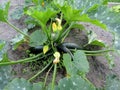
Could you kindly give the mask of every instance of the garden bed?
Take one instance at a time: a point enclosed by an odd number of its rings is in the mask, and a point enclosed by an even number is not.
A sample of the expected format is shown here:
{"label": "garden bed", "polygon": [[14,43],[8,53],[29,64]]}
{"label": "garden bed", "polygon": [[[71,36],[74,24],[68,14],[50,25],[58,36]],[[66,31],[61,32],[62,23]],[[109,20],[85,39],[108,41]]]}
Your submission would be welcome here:
{"label": "garden bed", "polygon": [[[120,61],[119,63],[120,57],[116,55],[114,55],[115,59],[114,58],[115,65],[116,66],[111,69],[109,69],[109,66],[105,57],[101,56],[94,56],[88,57],[88,60],[90,64],[90,70],[88,74],[87,73],[87,77],[96,87],[100,87],[104,86],[106,77],[106,75],[110,74],[114,74],[120,77]],[[12,46],[10,45],[10,41],[17,33],[15,31],[5,24],[0,24],[0,39],[5,40],[8,42],[9,42],[8,49],[8,55],[11,60],[16,60],[21,59],[25,57],[28,57],[27,54],[25,54],[24,50],[27,46],[24,45],[20,47],[16,50],[12,50]],[[28,79],[34,75],[40,69],[44,63],[42,62],[38,63],[34,62],[34,63],[21,64],[17,64],[12,66],[12,70],[14,74],[14,77],[21,77],[27,79]],[[97,34],[97,38],[104,41],[104,42],[110,46],[114,45],[113,44],[113,41],[114,39],[112,34],[108,32],[107,32],[99,27],[89,23],[79,23],[82,24],[85,26],[86,30],[92,30]],[[70,42],[75,43],[79,45],[85,45],[87,43],[88,39],[85,32],[75,29],[74,30],[73,29],[65,40],[65,42]],[[20,20],[11,20],[10,18],[10,21],[18,27],[22,29],[25,27],[24,23],[22,21],[24,18]],[[66,75],[64,69],[60,70],[58,69],[57,77],[56,82],[57,82]],[[33,82],[37,82],[41,80],[45,81],[44,80],[43,76],[45,76],[48,71],[47,69],[43,74],[37,77]],[[13,6],[11,6],[10,15],[12,10],[14,11],[14,8],[17,6],[15,5],[17,3],[16,0],[15,0],[15,4],[14,1],[13,2]],[[47,84],[51,81],[52,75],[52,71],[49,75],[48,79]],[[92,50],[98,50],[101,48],[97,47],[87,47],[90,48]],[[24,3],[20,0],[21,2],[17,5],[21,5]],[[110,8],[114,3],[109,3]],[[115,4],[116,6],[116,3]],[[40,66],[41,64],[41,67]]]}

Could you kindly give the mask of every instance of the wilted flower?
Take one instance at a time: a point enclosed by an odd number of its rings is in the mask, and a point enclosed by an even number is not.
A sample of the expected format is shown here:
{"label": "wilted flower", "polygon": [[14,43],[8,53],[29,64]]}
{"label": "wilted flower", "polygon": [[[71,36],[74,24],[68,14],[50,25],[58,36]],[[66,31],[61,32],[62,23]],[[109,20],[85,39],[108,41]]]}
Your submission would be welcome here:
{"label": "wilted flower", "polygon": [[59,52],[55,52],[54,55],[55,59],[53,61],[54,64],[56,64],[60,62],[60,53]]}

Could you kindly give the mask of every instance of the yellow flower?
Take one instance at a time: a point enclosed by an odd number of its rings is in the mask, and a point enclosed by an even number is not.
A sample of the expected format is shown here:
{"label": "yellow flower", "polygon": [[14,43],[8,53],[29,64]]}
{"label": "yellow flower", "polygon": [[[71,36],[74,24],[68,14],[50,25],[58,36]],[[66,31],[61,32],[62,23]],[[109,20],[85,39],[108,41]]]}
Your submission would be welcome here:
{"label": "yellow flower", "polygon": [[53,32],[56,32],[57,30],[57,26],[55,22],[53,22],[52,26]]}
{"label": "yellow flower", "polygon": [[46,44],[43,48],[43,52],[44,54],[48,52],[49,48],[48,44],[47,46]]}
{"label": "yellow flower", "polygon": [[61,31],[62,30],[61,21],[58,17],[57,19],[56,17],[57,25],[54,21],[52,25],[53,32]]}
{"label": "yellow flower", "polygon": [[42,7],[46,6],[45,5],[44,1],[43,3],[42,1]]}
{"label": "yellow flower", "polygon": [[56,64],[60,62],[60,53],[59,52],[55,52],[54,55],[55,59],[53,61],[54,64]]}
{"label": "yellow flower", "polygon": [[62,26],[60,25],[58,25],[57,28],[60,32],[62,30]]}

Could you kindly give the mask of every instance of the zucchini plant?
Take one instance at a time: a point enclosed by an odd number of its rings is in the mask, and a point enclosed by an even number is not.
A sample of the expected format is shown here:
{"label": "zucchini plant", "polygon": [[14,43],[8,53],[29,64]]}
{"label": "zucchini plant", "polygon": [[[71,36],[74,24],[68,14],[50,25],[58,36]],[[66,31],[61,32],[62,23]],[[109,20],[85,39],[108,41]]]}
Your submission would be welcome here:
{"label": "zucchini plant", "polygon": [[[44,59],[46,56],[48,62],[46,66],[32,77],[28,80],[26,80],[22,78],[17,78],[13,79],[9,84],[9,77],[3,78],[5,77],[1,75],[2,79],[0,79],[0,80],[5,81],[7,78],[7,82],[5,84],[1,84],[0,86],[0,90],[55,90],[74,90],[72,89],[79,90],[96,90],[96,88],[86,77],[86,75],[89,71],[89,63],[87,59],[87,55],[91,55],[92,56],[108,54],[110,51],[114,51],[114,49],[109,47],[102,41],[97,39],[94,32],[90,32],[89,35],[90,33],[88,44],[82,46],[75,43],[71,43],[67,42],[64,41],[69,34],[71,30],[76,29],[83,30],[87,32],[88,32],[83,25],[78,22],[85,22],[93,24],[109,32],[109,29],[113,30],[114,27],[117,27],[114,31],[118,32],[120,19],[118,15],[120,14],[110,10],[107,7],[107,1],[105,0],[87,0],[86,2],[82,0],[26,0],[26,4],[23,9],[23,12],[15,16],[22,16],[24,12],[24,14],[27,18],[25,22],[27,23],[29,29],[35,27],[39,27],[36,29],[31,33],[29,33],[29,30],[23,30],[23,31],[11,24],[8,19],[8,14],[10,3],[10,2],[6,3],[3,7],[1,5],[0,10],[0,21],[5,23],[7,24],[16,30],[20,35],[17,36],[17,38],[13,39],[12,42],[13,49],[17,49],[19,45],[23,43],[27,43],[29,52],[33,54],[35,54],[31,56],[30,54],[28,58],[22,59],[16,61],[12,60],[9,60],[8,56],[7,55],[7,51],[3,51],[5,50],[5,42],[3,41],[0,42],[0,69],[4,66],[17,64],[20,63],[26,63],[36,61],[40,61]],[[29,82],[33,80],[38,76],[44,71],[47,69],[51,70],[52,67],[53,69],[53,75],[51,83],[48,85],[46,85],[48,74],[46,74],[44,82],[32,83]],[[57,72],[57,67],[61,62],[66,71],[66,76],[58,82],[58,84],[55,83],[56,76]],[[95,45],[106,48],[102,50],[91,51],[85,48],[89,45]],[[113,65],[112,60],[109,60],[108,64]],[[119,46],[116,42],[115,44],[119,49]],[[112,19],[113,21],[113,17],[114,18],[114,22],[109,19]],[[106,90],[112,90],[107,88]],[[117,17],[118,20],[115,19]],[[105,13],[100,13],[103,12]]]}

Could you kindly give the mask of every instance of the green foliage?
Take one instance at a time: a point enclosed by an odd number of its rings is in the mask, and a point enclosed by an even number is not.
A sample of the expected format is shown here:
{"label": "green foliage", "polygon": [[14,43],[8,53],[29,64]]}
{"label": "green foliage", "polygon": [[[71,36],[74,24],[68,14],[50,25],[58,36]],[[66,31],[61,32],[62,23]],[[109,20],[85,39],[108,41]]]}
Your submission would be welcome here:
{"label": "green foliage", "polygon": [[[76,75],[77,71],[77,70],[74,65],[73,61],[71,60],[71,56],[68,54],[64,54],[63,57],[63,63],[66,69],[68,77],[69,76],[71,76]],[[69,62],[69,63],[68,64],[68,62]]]}
{"label": "green foliage", "polygon": [[51,18],[57,14],[57,12],[53,10],[49,9],[48,9],[44,11],[39,11],[34,9],[32,10],[33,9],[29,10],[25,13],[28,14],[30,16],[31,16],[37,20],[40,24],[41,26],[46,25],[47,21]]}
{"label": "green foliage", "polygon": [[0,22],[7,22],[8,17],[8,13],[10,2],[8,2],[8,4],[7,2],[5,6],[0,6],[0,15],[1,13],[0,18]]}
{"label": "green foliage", "polygon": [[110,10],[112,9],[110,9],[106,6],[99,6],[99,7],[95,9],[90,12],[88,12],[88,14],[91,18],[100,20],[102,23],[105,23],[111,32],[115,33],[115,47],[118,49],[120,49],[120,45],[119,44],[120,40],[118,39],[120,36],[119,37],[120,30],[119,32],[120,26],[119,22],[120,24],[120,16],[119,18],[120,14],[120,13],[117,13]]}
{"label": "green foliage", "polygon": [[95,87],[93,87],[83,79],[79,76],[75,76],[73,77],[67,78],[67,77],[60,80],[56,89],[54,90],[95,90]]}
{"label": "green foliage", "polygon": [[[15,36],[16,37],[11,40],[12,49],[15,50],[19,47],[17,46],[20,46],[23,42],[24,44],[25,39],[24,35],[20,34],[19,34]],[[24,33],[28,33],[26,32],[29,30],[25,29],[23,31]]]}
{"label": "green foliage", "polygon": [[0,90],[4,90],[3,89],[9,82],[12,78],[12,74],[11,73],[12,70],[11,66],[0,66]]}
{"label": "green foliage", "polygon": [[111,75],[112,76],[108,76],[106,81],[105,90],[119,90],[120,88],[120,80],[115,77]]}
{"label": "green foliage", "polygon": [[83,73],[87,73],[89,70],[89,64],[86,57],[85,53],[82,51],[79,50],[74,53],[73,61],[74,65],[76,68],[77,69],[80,71],[85,72]]}
{"label": "green foliage", "polygon": [[5,42],[5,41],[0,40],[0,61],[3,59],[4,49],[6,43]]}
{"label": "green foliage", "polygon": [[66,69],[67,73],[67,75],[72,76],[76,75],[79,71],[80,72],[87,73],[89,70],[89,64],[86,57],[85,53],[82,51],[79,50],[75,52],[73,57],[73,61],[72,62],[71,58],[69,54],[64,54],[63,57],[63,63]]}
{"label": "green foliage", "polygon": [[105,47],[106,43],[105,45],[104,41],[99,40],[97,37],[96,33],[94,31],[90,30],[89,32],[88,30],[88,45],[91,44],[89,45],[94,45],[98,46]]}
{"label": "green foliage", "polygon": [[41,83],[36,83],[32,84],[26,80],[22,78],[20,79],[16,78],[14,79],[6,86],[5,87],[3,90],[41,90],[42,88]]}
{"label": "green foliage", "polygon": [[[107,45],[102,41],[98,39],[96,34],[91,30],[88,35],[88,43],[82,48],[78,45],[74,43],[64,43],[65,38],[69,35],[69,32],[73,29],[79,29],[87,32],[89,31],[84,29],[86,28],[79,22],[84,22],[93,24],[100,27],[105,30],[107,31],[109,28],[112,32],[113,31],[118,33],[118,35],[117,39],[119,39],[119,33],[120,33],[119,28],[120,19],[119,17],[120,13],[115,12],[112,10],[107,8],[106,3],[107,5],[107,0],[86,0],[88,1],[80,0],[55,0],[51,1],[47,0],[25,0],[26,5],[24,6],[23,10],[16,12],[17,13],[15,17],[17,19],[21,18],[22,14],[23,16],[23,11],[28,16],[26,21],[30,28],[36,27],[33,32],[30,33],[30,35],[27,35],[26,32],[20,30],[10,23],[7,19],[8,16],[9,2],[6,4],[4,8],[0,8],[0,14],[1,12],[0,20],[1,22],[5,22],[21,34],[21,35],[16,38],[12,40],[12,45],[14,49],[18,49],[16,48],[21,44],[25,42],[27,42],[30,48],[29,50],[32,48],[35,54],[29,55],[31,57],[15,61],[13,61],[9,60],[7,54],[4,50],[5,42],[1,41],[0,42],[0,66],[5,65],[11,65],[21,63],[25,63],[40,60],[45,60],[47,61],[43,61],[48,63],[44,68],[28,80],[21,78],[20,79],[16,78],[9,83],[8,84],[9,78],[5,76],[8,72],[8,76],[11,71],[12,70],[7,70],[10,71],[5,73],[4,68],[0,67],[0,69],[3,69],[3,75],[1,80],[7,80],[5,84],[4,81],[0,86],[3,90],[38,90],[42,89],[47,90],[74,90],[72,89],[79,90],[95,90],[95,86],[91,84],[91,83],[86,77],[86,75],[89,71],[89,63],[87,59],[86,55],[95,55],[107,53],[106,56],[108,58],[108,62],[111,66],[112,65],[114,64],[111,59],[109,52],[114,50],[108,50],[108,49]],[[45,82],[43,83],[39,83],[31,84],[29,81],[31,81],[35,78],[46,69],[48,69],[51,64],[55,65],[54,66],[53,76],[51,84],[48,85],[50,86],[46,86],[46,82],[49,73],[52,68],[52,65],[51,67],[47,73],[45,77]],[[67,77],[66,77],[62,79],[58,82],[58,85],[55,84],[55,79],[57,71],[57,66],[59,62],[62,63],[63,67],[65,67]],[[99,51],[100,50],[95,51],[91,51],[85,50],[87,45],[95,45],[103,47],[107,49],[107,50]],[[108,80],[105,88],[106,90],[110,90],[115,88],[119,88],[119,84],[118,82],[114,81],[114,85],[111,81]],[[119,48],[120,48],[119,43],[120,40],[116,40],[118,41],[114,44]]]}
{"label": "green foliage", "polygon": [[30,35],[30,46],[34,47],[37,46],[42,45],[47,41],[47,37],[44,33],[43,31],[39,30],[38,30],[34,32]]}
{"label": "green foliage", "polygon": [[114,6],[113,5],[112,10],[119,13],[120,11],[120,5],[116,5],[118,6]]}
{"label": "green foliage", "polygon": [[24,12],[23,11],[23,7],[17,7],[11,15],[11,18],[14,19],[18,20],[23,16]]}

